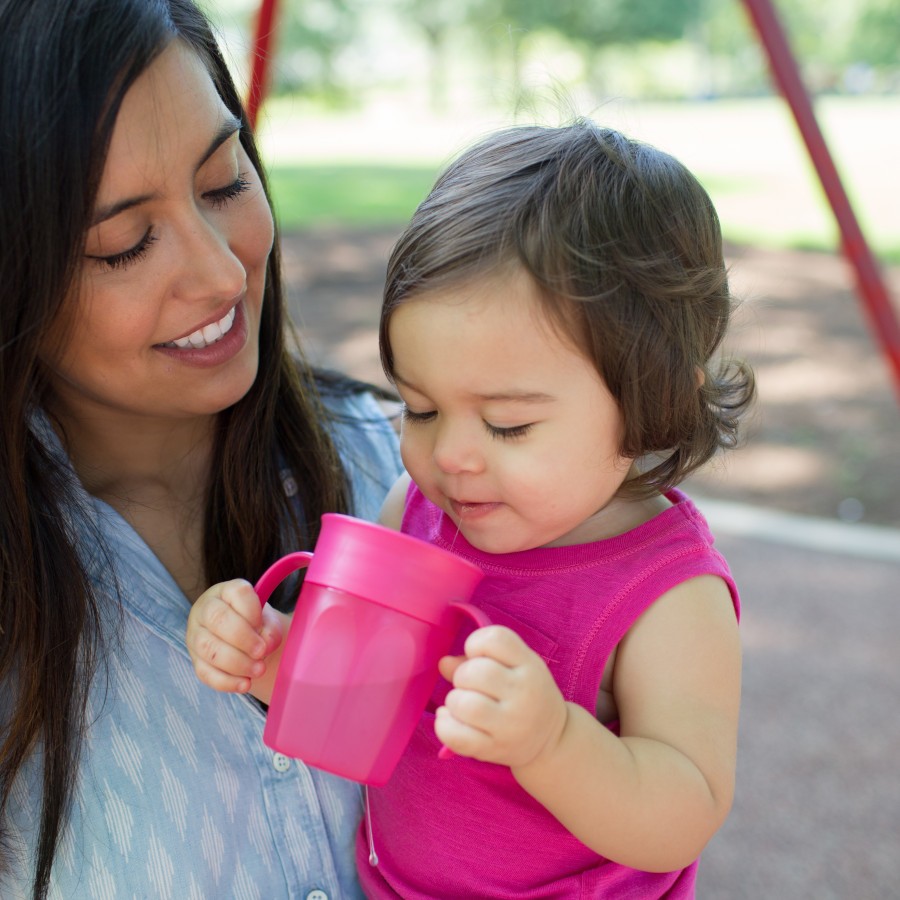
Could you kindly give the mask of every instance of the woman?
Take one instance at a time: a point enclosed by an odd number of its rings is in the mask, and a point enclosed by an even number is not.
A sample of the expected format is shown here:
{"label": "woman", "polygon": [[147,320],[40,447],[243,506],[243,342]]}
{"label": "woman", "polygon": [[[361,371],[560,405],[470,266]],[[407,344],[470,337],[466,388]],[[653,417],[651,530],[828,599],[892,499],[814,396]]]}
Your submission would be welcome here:
{"label": "woman", "polygon": [[211,582],[238,576],[254,579],[278,554],[315,541],[322,512],[336,510],[372,518],[399,468],[392,432],[371,397],[344,381],[317,377],[284,346],[286,324],[273,222],[259,161],[240,102],[207,23],[190,0],[0,0],[0,394],[4,408],[0,497],[0,896],[87,897],[356,896],[351,847],[359,806],[357,788],[269,751],[261,741],[264,711],[247,697],[219,695],[196,686],[182,636],[190,605]]}

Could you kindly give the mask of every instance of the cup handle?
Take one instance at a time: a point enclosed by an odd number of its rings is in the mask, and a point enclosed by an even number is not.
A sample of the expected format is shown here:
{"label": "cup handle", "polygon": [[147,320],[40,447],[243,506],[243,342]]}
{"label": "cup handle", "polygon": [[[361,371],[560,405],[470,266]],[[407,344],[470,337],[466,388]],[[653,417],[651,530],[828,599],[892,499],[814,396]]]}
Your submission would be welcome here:
{"label": "cup handle", "polygon": [[[473,620],[477,627],[484,627],[492,624],[489,618],[485,615],[483,611],[468,603],[460,602],[455,602],[450,604],[450,608],[458,610]],[[437,754],[439,759],[444,760],[453,758],[456,755],[443,744]]]}
{"label": "cup handle", "polygon": [[308,566],[314,554],[304,551],[298,551],[286,555],[278,560],[269,567],[258,580],[254,588],[260,600],[262,606],[264,606],[275,589],[285,577],[292,573]]}
{"label": "cup handle", "polygon": [[471,604],[464,602],[454,602],[449,604],[450,608],[458,610],[472,619],[477,627],[484,627],[493,624],[483,611]]}

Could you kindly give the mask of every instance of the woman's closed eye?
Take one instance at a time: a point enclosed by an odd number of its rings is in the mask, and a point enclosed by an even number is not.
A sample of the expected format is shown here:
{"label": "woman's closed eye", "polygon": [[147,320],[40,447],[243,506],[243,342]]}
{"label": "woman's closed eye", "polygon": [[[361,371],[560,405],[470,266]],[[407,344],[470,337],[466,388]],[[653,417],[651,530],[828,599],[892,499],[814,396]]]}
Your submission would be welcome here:
{"label": "woman's closed eye", "polygon": [[[94,260],[108,270],[121,270],[136,262],[145,256],[151,244],[158,239],[151,224],[136,245],[118,253],[107,255],[100,255],[86,254],[87,258]],[[246,173],[239,173],[235,180],[224,186],[204,192],[202,196],[215,210],[219,210],[248,190],[252,183],[245,177]]]}
{"label": "woman's closed eye", "polygon": [[220,209],[249,189],[252,183],[245,178],[246,173],[240,173],[234,181],[224,187],[204,192],[203,197],[216,209]]}
{"label": "woman's closed eye", "polygon": [[115,254],[102,256],[87,254],[88,258],[96,261],[106,268],[112,270],[123,269],[142,258],[147,252],[151,244],[158,239],[150,226],[146,231],[137,244],[130,248]]}

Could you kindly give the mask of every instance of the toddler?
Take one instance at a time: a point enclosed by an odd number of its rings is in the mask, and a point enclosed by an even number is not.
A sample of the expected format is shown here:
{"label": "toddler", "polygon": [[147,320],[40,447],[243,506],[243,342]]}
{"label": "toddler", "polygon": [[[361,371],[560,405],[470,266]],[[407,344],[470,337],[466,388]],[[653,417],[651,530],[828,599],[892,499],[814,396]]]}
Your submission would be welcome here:
{"label": "toddler", "polygon": [[[733,795],[740,684],[737,589],[701,514],[676,484],[737,438],[738,419],[754,396],[753,376],[746,365],[717,358],[732,308],[716,212],[698,181],[671,156],[586,120],[562,127],[517,127],[489,136],[459,157],[442,175],[399,240],[389,262],[380,327],[382,364],[404,403],[400,447],[407,472],[384,503],[382,521],[477,563],[485,574],[473,600],[494,624],[470,633],[459,654],[441,660],[443,680],[388,785],[369,790],[371,830],[361,826],[356,852],[363,890],[372,898],[692,897],[699,854],[727,816]],[[269,698],[284,622],[264,611],[247,582],[235,581],[209,589],[193,608],[187,637],[199,676],[213,687]]]}

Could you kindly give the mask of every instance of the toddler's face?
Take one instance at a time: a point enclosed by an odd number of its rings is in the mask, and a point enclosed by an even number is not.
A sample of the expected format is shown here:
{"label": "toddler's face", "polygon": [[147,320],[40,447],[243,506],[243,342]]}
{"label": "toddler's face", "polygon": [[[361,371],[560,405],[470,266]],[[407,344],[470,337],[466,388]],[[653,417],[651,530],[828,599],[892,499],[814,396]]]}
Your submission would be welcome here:
{"label": "toddler's face", "polygon": [[532,279],[517,269],[451,289],[433,291],[404,303],[393,312],[389,328],[397,388],[405,404],[400,446],[406,468],[428,498],[450,515],[470,544],[491,553],[513,552],[543,546],[583,543],[617,533],[614,496],[628,473],[632,461],[618,454],[623,423],[618,407],[592,363],[549,325]]}

